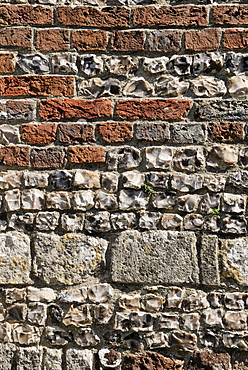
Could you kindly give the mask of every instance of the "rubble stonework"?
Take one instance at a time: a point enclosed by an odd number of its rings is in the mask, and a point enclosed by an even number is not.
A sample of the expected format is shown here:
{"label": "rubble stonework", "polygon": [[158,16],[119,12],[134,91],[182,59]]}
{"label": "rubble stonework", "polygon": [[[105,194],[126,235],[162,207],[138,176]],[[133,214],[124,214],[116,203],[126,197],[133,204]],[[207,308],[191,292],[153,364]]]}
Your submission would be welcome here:
{"label": "rubble stonework", "polygon": [[166,0],[0,0],[0,343],[0,370],[248,370],[248,224],[247,210],[248,168],[248,53],[248,1]]}

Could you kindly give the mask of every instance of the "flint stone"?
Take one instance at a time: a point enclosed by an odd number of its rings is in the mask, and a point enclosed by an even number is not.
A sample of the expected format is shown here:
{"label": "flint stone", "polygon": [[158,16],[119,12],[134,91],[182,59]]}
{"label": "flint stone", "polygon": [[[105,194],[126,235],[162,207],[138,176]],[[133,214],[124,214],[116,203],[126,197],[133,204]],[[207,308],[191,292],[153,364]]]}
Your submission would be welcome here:
{"label": "flint stone", "polygon": [[106,67],[109,72],[113,74],[127,76],[137,71],[139,63],[138,58],[133,58],[129,56],[111,56],[106,59],[105,64]]}
{"label": "flint stone", "polygon": [[105,252],[107,248],[107,242],[101,238],[89,237],[82,234],[67,234],[61,237],[54,235],[39,233],[37,233],[34,243],[34,272],[37,277],[48,284],[63,284],[70,285],[83,282],[82,281],[85,277],[93,274],[104,260]]}
{"label": "flint stone", "polygon": [[226,234],[230,233],[231,234],[243,234],[247,232],[247,223],[244,217],[237,215],[226,215],[222,220],[221,231]]}
{"label": "flint stone", "polygon": [[88,232],[92,233],[97,232],[106,232],[110,230],[111,229],[110,220],[110,216],[109,212],[106,211],[102,211],[94,214],[92,213],[87,214],[86,217],[85,224],[85,228]]}
{"label": "flint stone", "polygon": [[111,214],[111,220],[112,226],[114,230],[123,230],[131,228],[134,228],[136,225],[136,216],[135,214],[130,212],[131,213],[119,213]]}
{"label": "flint stone", "polygon": [[62,214],[61,217],[61,228],[67,232],[76,232],[81,231],[83,230],[84,222],[84,215],[83,213],[79,214]]}
{"label": "flint stone", "polygon": [[34,187],[43,188],[48,186],[48,178],[49,174],[47,173],[24,172],[23,176],[24,180],[24,183],[25,187]]}
{"label": "flint stone", "polygon": [[130,169],[132,169],[138,167],[141,161],[140,151],[139,150],[132,147],[120,147],[122,148],[112,149],[108,151],[107,160],[107,165],[109,170],[117,170],[117,168],[125,170]]}
{"label": "flint stone", "polygon": [[22,175],[20,174],[21,173],[8,171],[9,172],[0,172],[0,189],[3,190],[7,190],[11,188],[19,188],[21,184],[21,181]]}
{"label": "flint stone", "polygon": [[179,175],[172,175],[171,184],[171,186],[173,190],[177,190],[181,192],[193,192],[202,188],[202,180],[203,182],[202,176],[196,175],[197,176],[181,175],[177,174]]}
{"label": "flint stone", "polygon": [[149,147],[147,148],[146,149],[146,162],[147,162],[146,166],[149,170],[151,168],[158,169],[169,169],[172,162],[172,156],[173,154],[172,149],[168,148],[158,147]]}
{"label": "flint stone", "polygon": [[163,56],[164,57],[152,58],[146,58],[146,56],[143,60],[143,66],[144,70],[150,72],[151,74],[162,73],[160,72],[165,72],[167,68],[166,66],[168,62],[169,59],[167,57]]}
{"label": "flint stone", "polygon": [[51,63],[53,71],[53,73],[66,74],[77,74],[78,72],[77,65],[76,67],[76,62],[77,58],[76,55],[70,54],[65,55],[61,54],[55,54],[51,59]]}
{"label": "flint stone", "polygon": [[50,72],[50,68],[48,59],[43,56],[37,54],[35,55],[20,55],[18,59],[17,64],[21,69],[24,72],[34,74],[41,74],[46,73],[46,74]]}
{"label": "flint stone", "polygon": [[16,231],[11,232],[3,233],[0,234],[0,253],[1,257],[0,262],[0,284],[21,284],[30,283],[29,275],[31,267],[30,242],[29,237],[26,235]]}
{"label": "flint stone", "polygon": [[81,60],[80,67],[81,70],[86,76],[91,77],[95,76],[103,72],[103,62],[102,58],[93,54],[91,55],[84,55]]}
{"label": "flint stone", "polygon": [[166,333],[158,332],[152,332],[154,333],[149,333],[145,335],[145,340],[147,348],[156,348],[165,347],[169,347],[168,340],[168,335],[164,334]]}
{"label": "flint stone", "polygon": [[101,179],[102,189],[106,191],[113,192],[117,192],[118,188],[118,177],[119,177],[118,173],[110,172],[105,172],[104,174],[103,172]]}
{"label": "flint stone", "polygon": [[13,126],[9,125],[1,125],[0,128],[0,144],[6,145],[7,144],[16,144],[20,142],[19,131],[18,127]]}
{"label": "flint stone", "polygon": [[172,284],[181,283],[190,283],[197,284],[199,281],[198,275],[199,273],[198,268],[196,246],[196,239],[194,233],[190,232],[164,231],[147,231],[143,233],[132,230],[120,233],[113,243],[112,248],[112,277],[114,282],[133,283],[168,283]]}
{"label": "flint stone", "polygon": [[41,231],[47,231],[54,230],[57,228],[59,221],[60,214],[57,212],[39,212],[36,217],[36,228]]}

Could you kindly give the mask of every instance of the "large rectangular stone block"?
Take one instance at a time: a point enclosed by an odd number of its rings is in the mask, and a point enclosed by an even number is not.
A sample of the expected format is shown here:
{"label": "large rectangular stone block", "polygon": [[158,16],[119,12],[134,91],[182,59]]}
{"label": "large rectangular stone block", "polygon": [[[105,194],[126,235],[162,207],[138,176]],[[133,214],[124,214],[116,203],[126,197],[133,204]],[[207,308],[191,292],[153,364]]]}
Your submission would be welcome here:
{"label": "large rectangular stone block", "polygon": [[195,284],[199,283],[199,275],[196,245],[196,238],[193,232],[152,231],[142,232],[134,230],[121,232],[113,242],[112,249],[111,274],[114,282],[131,283],[150,283],[181,284],[186,283],[191,284]]}

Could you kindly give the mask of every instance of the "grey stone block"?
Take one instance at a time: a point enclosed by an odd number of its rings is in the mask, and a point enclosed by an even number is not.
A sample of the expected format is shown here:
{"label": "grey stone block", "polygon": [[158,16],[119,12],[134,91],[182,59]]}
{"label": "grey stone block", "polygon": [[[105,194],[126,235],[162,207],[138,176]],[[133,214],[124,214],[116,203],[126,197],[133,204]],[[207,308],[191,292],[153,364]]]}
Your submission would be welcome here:
{"label": "grey stone block", "polygon": [[139,232],[134,230],[124,231],[118,235],[112,243],[111,270],[112,278],[114,282],[132,283],[160,283],[181,284],[185,283],[196,284],[199,282],[199,275],[197,259],[196,240],[194,233],[190,232],[156,231]]}
{"label": "grey stone block", "polygon": [[201,262],[201,274],[202,284],[206,285],[215,286],[220,284],[219,270],[218,263],[218,237],[214,235],[205,235],[202,237],[201,246],[200,256]]}

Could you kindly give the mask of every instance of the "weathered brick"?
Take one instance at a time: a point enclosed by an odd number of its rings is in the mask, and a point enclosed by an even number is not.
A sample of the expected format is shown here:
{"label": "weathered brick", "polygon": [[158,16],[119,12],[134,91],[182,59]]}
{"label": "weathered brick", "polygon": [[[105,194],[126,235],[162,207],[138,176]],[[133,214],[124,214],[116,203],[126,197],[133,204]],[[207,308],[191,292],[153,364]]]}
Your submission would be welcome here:
{"label": "weathered brick", "polygon": [[223,121],[221,120],[236,121],[243,121],[248,119],[248,104],[245,99],[240,101],[238,100],[215,100],[207,101],[203,100],[198,102],[195,110],[194,117],[195,119],[206,120],[218,120]]}
{"label": "weathered brick", "polygon": [[84,142],[88,142],[95,141],[94,133],[94,129],[93,125],[87,124],[60,124],[58,127],[58,139],[61,143],[68,144],[80,144]]}
{"label": "weathered brick", "polygon": [[42,29],[44,30],[39,30],[37,31],[36,40],[36,48],[43,51],[65,51],[70,49],[70,45],[69,30],[63,29]]}
{"label": "weathered brick", "polygon": [[104,117],[108,118],[112,116],[113,109],[111,100],[105,99],[87,100],[71,99],[67,99],[63,100],[57,99],[47,99],[49,100],[44,100],[39,103],[39,114],[42,119],[48,120],[52,119],[56,120],[67,119],[80,119],[78,118],[92,119]]}
{"label": "weathered brick", "polygon": [[207,29],[197,30],[191,30],[185,31],[185,49],[188,50],[197,51],[214,50],[218,49],[220,45],[221,31],[220,29],[216,28],[205,28]]}
{"label": "weathered brick", "polygon": [[231,29],[227,29],[224,33],[223,40],[223,47],[229,49],[247,49],[248,43],[248,31],[246,30]]}
{"label": "weathered brick", "polygon": [[17,25],[51,25],[53,22],[53,15],[52,8],[48,7],[39,6],[25,5],[0,5],[0,26]]}
{"label": "weathered brick", "polygon": [[183,6],[163,6],[159,7],[151,6],[144,6],[135,8],[134,11],[133,20],[134,26],[142,26],[146,27],[161,26],[181,26],[185,27],[194,26],[207,26],[207,17],[208,15],[207,8],[204,6],[181,5]]}
{"label": "weathered brick", "polygon": [[163,31],[159,31],[155,30],[157,31],[152,31],[148,32],[147,37],[147,44],[146,49],[150,51],[176,52],[180,50],[181,46],[181,41],[182,33],[178,31],[166,31],[168,30]]}
{"label": "weathered brick", "polygon": [[0,121],[11,120],[15,120],[20,121],[24,120],[26,121],[33,120],[35,116],[35,112],[36,106],[35,102],[26,101],[14,100],[8,100],[10,101],[2,102],[0,104]]}
{"label": "weathered brick", "polygon": [[0,72],[1,74],[5,74],[14,73],[15,69],[15,65],[14,54],[12,53],[1,53],[0,56]]}
{"label": "weathered brick", "polygon": [[98,130],[99,134],[104,141],[108,143],[121,142],[125,142],[131,140],[133,135],[132,130],[133,126],[131,123],[123,122],[105,122],[107,123],[102,123],[98,125]]}
{"label": "weathered brick", "polygon": [[23,28],[21,27],[19,28],[5,28],[0,30],[0,45],[1,47],[16,48],[22,48],[31,49],[32,37],[32,33],[31,29],[27,28]]}
{"label": "weathered brick", "polygon": [[69,148],[69,161],[72,163],[96,163],[105,162],[105,152],[103,147],[97,146],[73,146]]}
{"label": "weathered brick", "polygon": [[169,139],[169,128],[167,124],[163,123],[152,123],[148,122],[150,123],[142,123],[138,124],[137,123],[135,136],[137,140],[152,141],[158,142],[160,141],[164,141]]}
{"label": "weathered brick", "polygon": [[52,148],[40,149],[32,149],[31,152],[31,162],[34,168],[61,168],[65,166],[66,164],[66,157],[67,151],[65,148],[53,147]]}
{"label": "weathered brick", "polygon": [[117,31],[113,32],[111,39],[111,48],[112,50],[121,51],[140,51],[144,50],[145,40],[145,32],[143,31],[138,30],[136,31]]}
{"label": "weathered brick", "polygon": [[230,359],[230,355],[227,353],[215,353],[207,351],[198,351],[200,352],[196,352],[192,355],[188,369],[191,370],[195,370],[202,369],[206,368],[210,370],[214,370],[217,366],[223,370],[228,370],[231,368]]}
{"label": "weathered brick", "polygon": [[108,7],[100,9],[96,7],[79,6],[74,8],[69,6],[62,6],[58,7],[57,14],[57,18],[60,23],[64,25],[77,26],[83,27],[85,26],[106,28],[119,27],[127,27],[129,24],[129,20],[130,10],[123,7]]}
{"label": "weathered brick", "polygon": [[221,122],[217,121],[219,122],[213,122],[208,124],[208,128],[209,136],[213,141],[220,142],[238,142],[244,140],[244,124],[240,122]]}
{"label": "weathered brick", "polygon": [[165,100],[155,99],[148,99],[144,100],[123,100],[117,101],[116,106],[116,115],[124,119],[154,119],[175,120],[184,118],[187,114],[190,108],[190,101],[188,100],[164,99]]}
{"label": "weathered brick", "polygon": [[146,368],[150,370],[156,370],[154,369],[161,370],[171,370],[173,369],[182,370],[183,368],[184,361],[175,359],[167,358],[156,352],[142,352],[144,353],[129,354],[124,357],[123,366],[123,370],[130,370],[141,369]]}
{"label": "weathered brick", "polygon": [[244,4],[240,5],[226,5],[214,6],[213,9],[213,20],[216,25],[228,25],[226,26],[235,25],[247,25],[248,23],[248,5],[242,5]]}
{"label": "weathered brick", "polygon": [[0,96],[40,96],[47,96],[51,95],[60,96],[74,96],[74,77],[70,76],[12,76],[10,77],[0,77]]}
{"label": "weathered brick", "polygon": [[36,125],[32,124],[25,124],[21,126],[22,134],[22,139],[26,141],[27,143],[32,144],[46,144],[55,141],[56,137],[56,125],[54,124],[40,124]]}
{"label": "weathered brick", "polygon": [[0,164],[5,166],[12,167],[16,166],[20,167],[24,167],[29,166],[29,147],[25,146],[6,146],[4,147],[0,147]]}
{"label": "weathered brick", "polygon": [[89,50],[96,50],[105,51],[107,47],[108,39],[108,35],[106,31],[81,30],[77,30],[72,32],[72,41],[73,47],[74,47],[78,50],[86,51]]}

